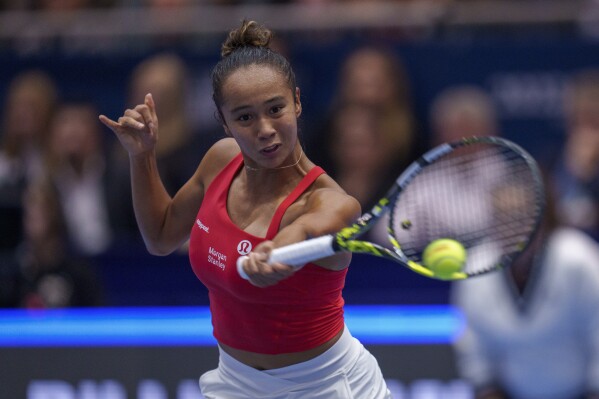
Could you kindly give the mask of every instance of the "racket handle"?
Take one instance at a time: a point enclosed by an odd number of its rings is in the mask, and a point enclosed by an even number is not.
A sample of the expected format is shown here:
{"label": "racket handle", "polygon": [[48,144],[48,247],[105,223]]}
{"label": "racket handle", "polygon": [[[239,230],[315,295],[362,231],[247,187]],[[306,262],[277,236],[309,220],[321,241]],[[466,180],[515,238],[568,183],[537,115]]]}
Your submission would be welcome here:
{"label": "racket handle", "polygon": [[[308,262],[330,256],[336,254],[332,246],[334,237],[330,235],[320,237],[311,239],[274,249],[268,261],[271,264],[276,262],[290,265],[296,267],[301,266]],[[248,281],[249,278],[243,269],[243,265],[248,256],[240,256],[237,261],[237,269],[240,276]]]}
{"label": "racket handle", "polygon": [[238,273],[242,279],[249,280],[249,276],[247,275],[243,269],[243,265],[246,259],[249,259],[249,257],[245,255],[238,257],[236,264]]}

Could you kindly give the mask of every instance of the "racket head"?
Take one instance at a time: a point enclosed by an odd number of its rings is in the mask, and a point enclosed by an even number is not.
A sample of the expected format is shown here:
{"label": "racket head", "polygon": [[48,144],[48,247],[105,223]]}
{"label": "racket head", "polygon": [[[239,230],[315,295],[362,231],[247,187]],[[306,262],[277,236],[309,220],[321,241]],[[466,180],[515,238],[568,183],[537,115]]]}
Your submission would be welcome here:
{"label": "racket head", "polygon": [[[526,249],[538,228],[544,211],[545,195],[541,173],[536,162],[529,153],[515,143],[499,137],[487,136],[465,138],[459,141],[438,146],[429,151],[407,168],[397,180],[395,186],[388,195],[391,200],[387,207],[389,214],[388,232],[390,244],[396,258],[414,271],[428,277],[450,280],[464,279],[507,267]],[[423,262],[423,252],[430,243],[443,237],[459,241],[467,251],[466,262],[459,272],[442,275],[428,268]]]}

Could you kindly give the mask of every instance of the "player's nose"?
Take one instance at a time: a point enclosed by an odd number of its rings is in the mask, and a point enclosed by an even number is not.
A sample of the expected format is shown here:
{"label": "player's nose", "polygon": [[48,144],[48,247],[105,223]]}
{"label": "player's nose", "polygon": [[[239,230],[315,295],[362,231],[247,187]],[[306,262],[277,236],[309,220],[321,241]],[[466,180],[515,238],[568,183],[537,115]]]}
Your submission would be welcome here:
{"label": "player's nose", "polygon": [[257,128],[257,133],[260,139],[261,138],[269,138],[276,134],[276,130],[274,126],[274,123],[267,118],[262,118],[258,121]]}

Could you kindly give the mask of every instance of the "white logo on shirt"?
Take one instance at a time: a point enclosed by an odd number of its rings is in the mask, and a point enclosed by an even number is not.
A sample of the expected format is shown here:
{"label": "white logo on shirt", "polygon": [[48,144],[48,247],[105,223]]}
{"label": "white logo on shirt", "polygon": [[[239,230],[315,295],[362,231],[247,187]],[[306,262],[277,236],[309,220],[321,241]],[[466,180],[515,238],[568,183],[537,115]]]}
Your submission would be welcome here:
{"label": "white logo on shirt", "polygon": [[224,262],[226,262],[227,258],[227,256],[212,247],[209,247],[208,262],[218,267],[224,271],[226,266]]}
{"label": "white logo on shirt", "polygon": [[252,245],[250,241],[246,240],[241,240],[243,241],[240,241],[237,247],[237,250],[240,255],[246,255],[250,253],[252,249]]}
{"label": "white logo on shirt", "polygon": [[207,233],[209,233],[209,227],[203,224],[199,218],[198,220],[197,218],[196,223],[199,228]]}

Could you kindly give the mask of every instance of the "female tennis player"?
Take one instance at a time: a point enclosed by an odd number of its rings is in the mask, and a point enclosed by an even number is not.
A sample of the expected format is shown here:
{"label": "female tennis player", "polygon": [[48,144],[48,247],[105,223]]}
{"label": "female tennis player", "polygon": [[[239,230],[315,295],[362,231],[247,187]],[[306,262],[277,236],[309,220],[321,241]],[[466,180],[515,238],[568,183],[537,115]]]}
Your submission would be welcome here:
{"label": "female tennis player", "polygon": [[[200,377],[201,391],[206,398],[389,398],[390,394],[376,360],[350,333],[344,324],[342,291],[351,254],[340,254],[308,264],[299,269],[278,263],[269,265],[266,261],[273,248],[334,232],[351,223],[360,213],[360,205],[306,156],[298,139],[298,119],[301,113],[300,91],[290,64],[283,56],[268,47],[272,32],[252,21],[244,21],[240,28],[232,31],[222,46],[222,58],[213,70],[213,96],[226,136],[207,152],[194,175],[172,198],[166,192],[157,171],[155,152],[159,125],[152,96],[148,93],[144,103],[127,110],[116,122],[102,115],[99,119],[113,131],[129,153],[135,214],[147,248],[152,254],[163,255],[173,252],[189,239],[191,265],[197,276],[208,287],[215,338],[218,342],[220,357],[218,368]],[[242,280],[235,267],[239,255],[250,255],[243,267],[250,281]]]}

